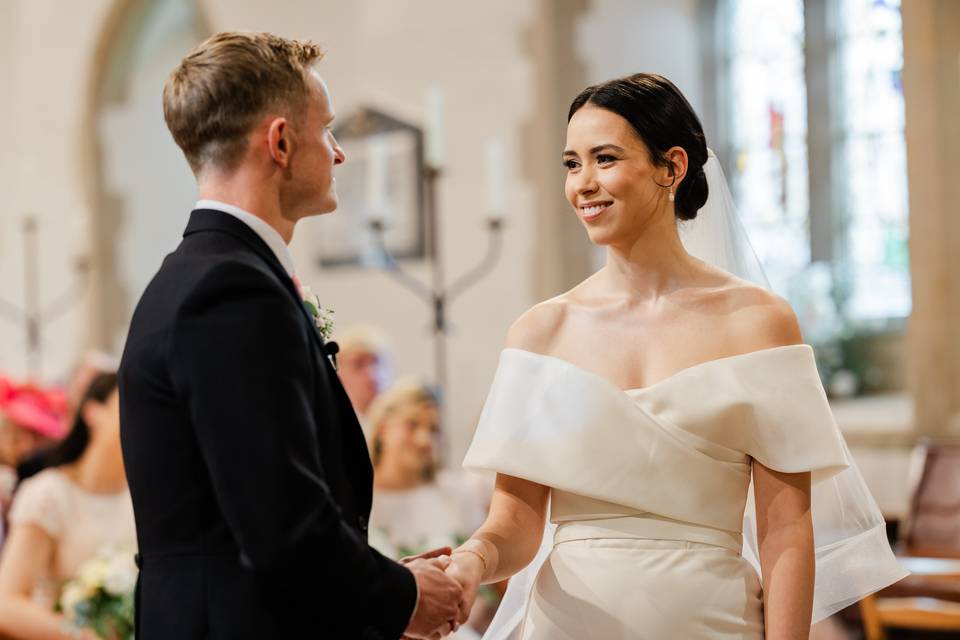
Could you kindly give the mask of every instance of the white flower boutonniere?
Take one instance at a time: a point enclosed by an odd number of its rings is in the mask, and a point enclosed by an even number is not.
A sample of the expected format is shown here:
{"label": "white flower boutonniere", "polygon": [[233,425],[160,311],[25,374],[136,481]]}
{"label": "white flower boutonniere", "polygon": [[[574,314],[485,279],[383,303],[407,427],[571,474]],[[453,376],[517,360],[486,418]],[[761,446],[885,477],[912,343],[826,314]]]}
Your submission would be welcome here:
{"label": "white flower boutonniere", "polygon": [[333,319],[334,311],[330,309],[325,308],[320,304],[319,299],[312,291],[309,286],[303,285],[301,291],[304,306],[314,321],[315,326],[324,340],[329,340],[333,333],[334,323]]}

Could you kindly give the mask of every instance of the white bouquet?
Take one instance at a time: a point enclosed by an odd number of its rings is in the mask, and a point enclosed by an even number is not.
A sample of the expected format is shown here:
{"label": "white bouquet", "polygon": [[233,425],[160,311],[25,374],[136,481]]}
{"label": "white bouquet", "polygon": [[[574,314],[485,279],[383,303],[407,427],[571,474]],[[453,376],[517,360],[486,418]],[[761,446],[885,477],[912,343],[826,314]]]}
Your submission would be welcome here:
{"label": "white bouquet", "polygon": [[132,550],[104,550],[82,565],[76,577],[65,584],[59,602],[59,608],[71,624],[77,628],[90,628],[105,640],[132,640],[134,628],[134,592],[138,573]]}

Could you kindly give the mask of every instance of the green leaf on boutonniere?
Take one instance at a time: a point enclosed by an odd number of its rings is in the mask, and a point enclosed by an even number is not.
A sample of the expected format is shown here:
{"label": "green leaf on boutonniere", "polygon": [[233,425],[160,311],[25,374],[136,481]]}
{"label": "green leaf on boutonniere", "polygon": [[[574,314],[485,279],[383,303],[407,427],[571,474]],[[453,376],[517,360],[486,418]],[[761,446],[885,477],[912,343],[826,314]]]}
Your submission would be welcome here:
{"label": "green leaf on boutonniere", "polygon": [[312,318],[316,318],[319,314],[319,310],[315,304],[307,300],[304,300],[303,303],[308,312]]}

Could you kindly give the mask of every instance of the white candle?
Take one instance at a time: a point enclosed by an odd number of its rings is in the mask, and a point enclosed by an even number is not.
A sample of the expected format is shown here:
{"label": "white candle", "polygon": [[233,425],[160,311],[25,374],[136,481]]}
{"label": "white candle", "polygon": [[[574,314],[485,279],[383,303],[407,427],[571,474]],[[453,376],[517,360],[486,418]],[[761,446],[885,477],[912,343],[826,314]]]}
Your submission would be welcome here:
{"label": "white candle", "polygon": [[485,148],[486,213],[493,217],[503,218],[506,212],[505,193],[505,185],[504,148],[502,140],[494,138],[486,141]]}
{"label": "white candle", "polygon": [[367,163],[366,195],[368,215],[372,218],[383,220],[387,215],[387,145],[381,136],[375,135],[368,138],[366,147]]}
{"label": "white candle", "polygon": [[428,165],[434,168],[442,168],[444,161],[444,149],[445,145],[444,134],[444,90],[435,86],[428,89],[426,96],[427,117],[426,136],[426,160]]}

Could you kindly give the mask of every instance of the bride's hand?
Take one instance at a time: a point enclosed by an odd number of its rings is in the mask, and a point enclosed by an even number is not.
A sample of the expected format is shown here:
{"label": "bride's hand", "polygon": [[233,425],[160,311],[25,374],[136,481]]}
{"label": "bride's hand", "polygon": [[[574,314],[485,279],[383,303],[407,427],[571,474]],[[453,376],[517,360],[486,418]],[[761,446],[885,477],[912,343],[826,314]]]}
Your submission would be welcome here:
{"label": "bride's hand", "polygon": [[460,613],[458,621],[461,625],[467,621],[475,601],[485,568],[480,558],[473,553],[456,551],[452,554],[450,564],[445,571],[460,584],[463,590],[460,605]]}

